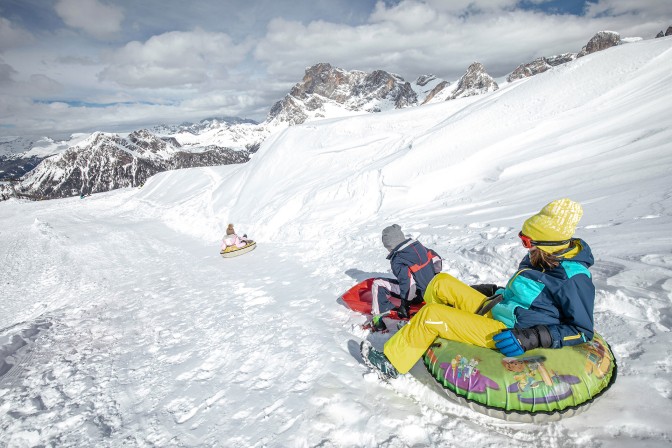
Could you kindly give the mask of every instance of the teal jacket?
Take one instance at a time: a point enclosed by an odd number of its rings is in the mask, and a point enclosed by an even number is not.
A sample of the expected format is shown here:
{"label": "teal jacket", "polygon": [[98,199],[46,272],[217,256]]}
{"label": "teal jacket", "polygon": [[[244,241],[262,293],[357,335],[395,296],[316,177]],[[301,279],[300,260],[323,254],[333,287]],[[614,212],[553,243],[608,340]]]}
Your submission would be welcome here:
{"label": "teal jacket", "polygon": [[533,266],[530,261],[529,254],[523,259],[516,274],[509,281],[505,289],[498,290],[503,296],[503,300],[492,309],[493,317],[511,328],[528,328],[538,325],[544,325],[549,329],[553,342],[553,349],[581,343],[591,340],[593,336],[593,315],[595,291],[589,267],[593,265],[594,261],[590,248],[583,240],[575,239],[579,251],[570,258],[563,258],[559,266],[551,270],[542,270]]}

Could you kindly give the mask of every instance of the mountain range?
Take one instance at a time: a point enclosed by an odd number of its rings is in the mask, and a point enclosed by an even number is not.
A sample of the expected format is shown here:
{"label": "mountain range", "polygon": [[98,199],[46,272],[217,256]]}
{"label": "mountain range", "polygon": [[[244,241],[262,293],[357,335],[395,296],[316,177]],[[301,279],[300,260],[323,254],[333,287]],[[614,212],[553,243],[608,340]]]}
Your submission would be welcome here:
{"label": "mountain range", "polygon": [[[140,186],[150,177],[159,172],[174,169],[241,163],[247,162],[268,136],[287,127],[315,120],[413,107],[493,92],[499,89],[499,85],[481,63],[473,62],[459,80],[452,82],[429,75],[421,76],[411,83],[394,74],[379,69],[369,73],[355,70],[349,71],[322,62],[306,69],[304,77],[279,101],[272,106],[266,120],[261,123],[234,117],[204,119],[198,123],[185,123],[178,125],[158,125],[153,128],[137,130],[126,135],[100,132],[73,135],[69,141],[56,142],[50,139],[6,138],[0,141],[0,188],[0,200],[16,197],[35,199],[48,199],[95,193],[119,188]],[[580,57],[637,39],[622,39],[617,32],[603,31],[598,33],[578,52],[539,58],[519,66],[505,78],[507,83],[541,73],[559,65],[569,63]]]}

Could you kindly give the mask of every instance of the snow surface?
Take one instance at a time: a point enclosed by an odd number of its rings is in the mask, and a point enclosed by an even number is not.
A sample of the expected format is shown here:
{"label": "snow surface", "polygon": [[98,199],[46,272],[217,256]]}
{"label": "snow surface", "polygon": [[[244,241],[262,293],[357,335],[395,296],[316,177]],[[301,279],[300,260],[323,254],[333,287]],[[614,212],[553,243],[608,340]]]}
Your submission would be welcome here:
{"label": "snow surface", "polygon": [[[248,164],[180,170],[155,175],[141,188],[45,202],[6,201],[0,204],[0,261],[2,269],[0,328],[0,447],[55,446],[387,447],[434,446],[668,447],[672,442],[672,164],[672,37],[627,44],[596,53],[485,95],[385,113],[319,121],[287,129],[270,136]],[[365,319],[337,302],[340,294],[364,278],[391,274],[379,236],[383,227],[394,222],[445,257],[444,270],[469,283],[506,281],[525,253],[516,235],[524,219],[561,196],[582,202],[585,212],[576,234],[591,243],[595,256],[596,328],[611,345],[620,367],[616,384],[584,414],[549,424],[514,424],[484,416],[447,400],[421,364],[389,384],[380,382],[359,360],[356,347],[364,337],[380,347],[389,336],[361,331]],[[260,243],[255,252],[225,260],[217,252],[228,222]]]}

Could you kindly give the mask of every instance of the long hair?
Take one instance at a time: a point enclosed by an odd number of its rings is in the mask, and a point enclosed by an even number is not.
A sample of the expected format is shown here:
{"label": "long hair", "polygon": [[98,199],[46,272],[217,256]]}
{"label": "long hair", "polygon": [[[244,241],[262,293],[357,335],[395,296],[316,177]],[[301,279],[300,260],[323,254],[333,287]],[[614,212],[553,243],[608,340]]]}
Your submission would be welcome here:
{"label": "long hair", "polygon": [[530,250],[530,261],[533,266],[539,268],[543,270],[549,270],[554,268],[558,266],[561,260],[556,256],[548,253],[538,248],[534,248],[537,250]]}

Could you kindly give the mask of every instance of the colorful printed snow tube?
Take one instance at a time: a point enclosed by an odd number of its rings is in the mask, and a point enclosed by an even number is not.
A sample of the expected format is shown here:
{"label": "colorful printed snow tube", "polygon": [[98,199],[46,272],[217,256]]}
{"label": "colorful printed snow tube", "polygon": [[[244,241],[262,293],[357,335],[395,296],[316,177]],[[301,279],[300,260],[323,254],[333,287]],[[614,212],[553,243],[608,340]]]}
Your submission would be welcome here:
{"label": "colorful printed snow tube", "polygon": [[591,342],[560,349],[534,349],[514,358],[505,357],[497,351],[438,338],[424,356],[424,362],[431,375],[442,385],[443,389],[450,398],[483,414],[511,421],[536,423],[557,420],[579,414],[584,411],[615,382],[617,371],[615,359],[608,345],[600,335],[596,334]]}

